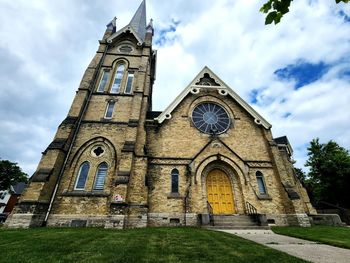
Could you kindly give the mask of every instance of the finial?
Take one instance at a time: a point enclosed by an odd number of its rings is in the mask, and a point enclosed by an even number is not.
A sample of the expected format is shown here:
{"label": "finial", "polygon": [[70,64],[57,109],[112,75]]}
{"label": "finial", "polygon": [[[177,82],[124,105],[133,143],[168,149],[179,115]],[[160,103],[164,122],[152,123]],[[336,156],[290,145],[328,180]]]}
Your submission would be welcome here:
{"label": "finial", "polygon": [[151,18],[149,23],[146,28],[146,32],[148,33],[152,33],[152,37],[154,33],[153,23],[153,19]]}
{"label": "finial", "polygon": [[117,18],[115,16],[108,25],[107,23],[107,30],[112,32],[112,33],[116,32],[116,22]]}

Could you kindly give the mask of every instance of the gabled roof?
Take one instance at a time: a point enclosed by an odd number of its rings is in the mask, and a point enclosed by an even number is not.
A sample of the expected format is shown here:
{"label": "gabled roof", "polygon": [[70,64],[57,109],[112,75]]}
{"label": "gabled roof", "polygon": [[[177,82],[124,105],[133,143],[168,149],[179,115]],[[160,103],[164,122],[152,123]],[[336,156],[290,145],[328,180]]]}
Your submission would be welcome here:
{"label": "gabled roof", "polygon": [[141,45],[144,41],[146,32],[147,23],[146,25],[146,5],[145,0],[143,0],[136,12],[131,20],[128,25],[124,26],[124,27],[113,34],[108,38],[107,37],[107,42],[110,43],[117,37],[121,34],[126,32],[129,31],[135,36],[139,43],[137,44]]}
{"label": "gabled roof", "polygon": [[[213,72],[206,66],[205,66],[195,78],[176,98],[156,119],[160,124],[166,119],[170,119],[172,111],[176,108],[181,101],[190,93],[196,94],[202,89],[216,89],[220,95],[229,96],[241,106],[253,117],[256,124],[261,125],[266,129],[269,129],[273,126],[270,124],[257,112],[246,102],[236,93],[230,88]],[[209,86],[202,83],[203,79],[209,75],[212,80],[214,84]]]}
{"label": "gabled roof", "polygon": [[21,182],[17,183],[17,184],[13,186],[13,190],[15,194],[21,195],[24,190],[27,186],[28,185],[24,182]]}

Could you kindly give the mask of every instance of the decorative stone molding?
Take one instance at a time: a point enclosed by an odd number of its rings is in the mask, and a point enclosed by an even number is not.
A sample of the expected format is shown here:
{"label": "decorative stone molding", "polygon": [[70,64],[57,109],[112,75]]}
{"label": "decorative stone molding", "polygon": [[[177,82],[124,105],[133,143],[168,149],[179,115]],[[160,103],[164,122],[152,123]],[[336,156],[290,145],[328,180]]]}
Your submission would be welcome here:
{"label": "decorative stone molding", "polygon": [[180,159],[160,159],[154,158],[149,160],[149,164],[154,165],[188,165],[190,163],[191,159],[186,160]]}
{"label": "decorative stone molding", "polygon": [[269,161],[246,161],[246,165],[247,164],[249,168],[272,168],[273,166],[271,162]]}

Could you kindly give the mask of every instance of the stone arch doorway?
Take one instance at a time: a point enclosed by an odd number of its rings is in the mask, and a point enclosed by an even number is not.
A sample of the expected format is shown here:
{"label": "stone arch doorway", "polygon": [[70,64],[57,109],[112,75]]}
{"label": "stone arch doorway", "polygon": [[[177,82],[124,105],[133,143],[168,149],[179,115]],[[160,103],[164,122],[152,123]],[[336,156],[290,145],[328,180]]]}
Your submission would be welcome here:
{"label": "stone arch doorway", "polygon": [[213,210],[213,214],[235,214],[235,208],[234,203],[232,186],[229,177],[225,172],[220,169],[215,168],[209,172],[206,179],[207,197],[208,201],[211,206]]}

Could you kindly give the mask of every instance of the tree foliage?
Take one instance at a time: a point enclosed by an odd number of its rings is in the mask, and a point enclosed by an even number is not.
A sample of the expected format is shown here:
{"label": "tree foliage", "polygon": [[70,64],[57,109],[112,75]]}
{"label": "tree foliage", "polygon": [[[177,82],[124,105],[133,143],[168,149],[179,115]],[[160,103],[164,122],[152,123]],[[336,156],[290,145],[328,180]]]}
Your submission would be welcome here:
{"label": "tree foliage", "polygon": [[[293,0],[269,0],[261,7],[260,12],[267,14],[265,20],[265,25],[270,24],[273,22],[276,24],[280,22],[280,21],[283,16],[284,15],[289,12],[290,5]],[[348,3],[350,0],[334,0],[337,4],[341,2]]]}
{"label": "tree foliage", "polygon": [[27,182],[28,180],[27,174],[25,174],[17,164],[18,163],[13,163],[7,160],[0,160],[0,190],[5,190],[9,189],[11,185],[14,185],[20,182]]}
{"label": "tree foliage", "polygon": [[308,175],[301,179],[310,193],[311,197],[316,204],[322,201],[350,208],[350,156],[348,151],[333,141],[323,144],[319,142],[319,139],[315,139],[310,142],[310,146],[308,148],[308,159],[305,165],[311,168]]}

